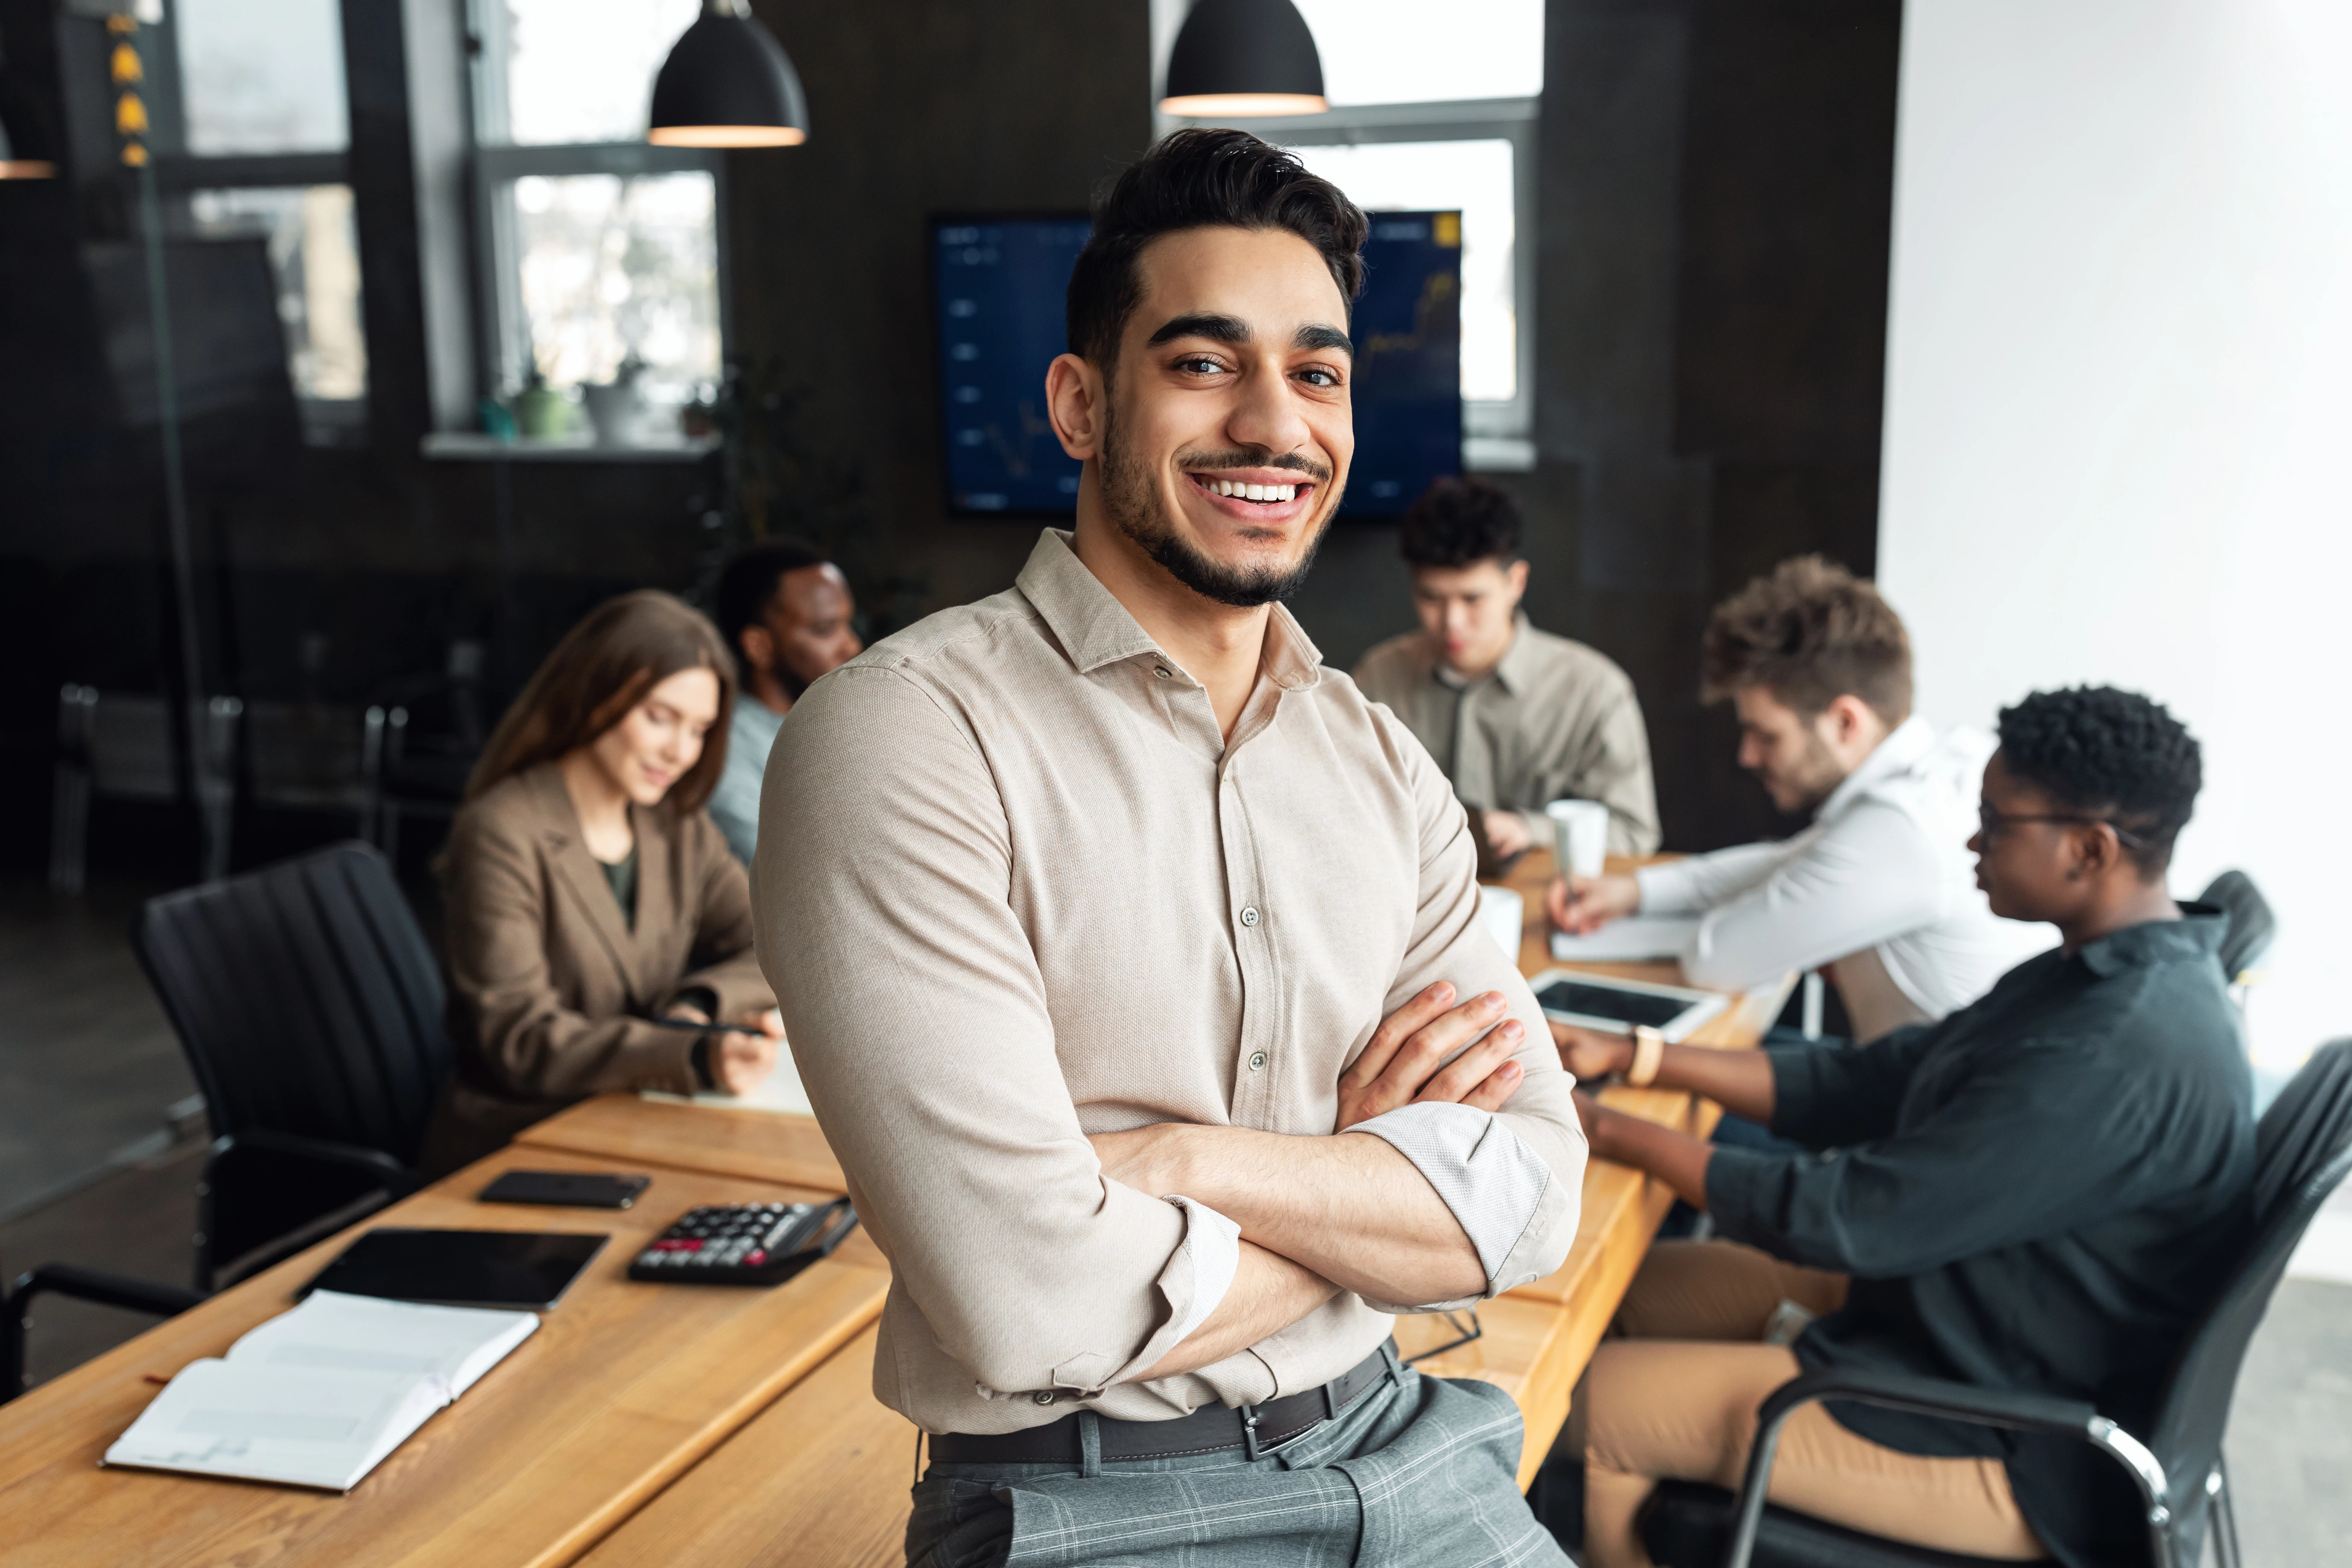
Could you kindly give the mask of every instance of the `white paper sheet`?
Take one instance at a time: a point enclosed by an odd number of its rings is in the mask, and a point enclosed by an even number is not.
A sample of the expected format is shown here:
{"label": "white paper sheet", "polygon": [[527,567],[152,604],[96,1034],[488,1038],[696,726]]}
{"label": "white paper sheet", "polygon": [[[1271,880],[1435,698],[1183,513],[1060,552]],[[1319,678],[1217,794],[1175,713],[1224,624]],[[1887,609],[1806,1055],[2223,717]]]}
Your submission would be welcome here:
{"label": "white paper sheet", "polygon": [[1617,920],[1582,936],[1554,931],[1550,950],[1555,960],[1565,962],[1632,962],[1680,958],[1687,950],[1699,924],[1696,917],[1633,915]]}

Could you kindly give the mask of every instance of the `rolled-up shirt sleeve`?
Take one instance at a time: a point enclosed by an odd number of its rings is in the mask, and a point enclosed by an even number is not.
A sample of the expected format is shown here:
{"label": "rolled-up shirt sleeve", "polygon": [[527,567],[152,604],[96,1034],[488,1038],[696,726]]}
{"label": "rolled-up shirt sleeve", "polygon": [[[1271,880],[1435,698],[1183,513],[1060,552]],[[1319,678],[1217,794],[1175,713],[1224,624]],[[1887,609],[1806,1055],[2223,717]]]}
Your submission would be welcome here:
{"label": "rolled-up shirt sleeve", "polygon": [[[1479,1254],[1487,1298],[1551,1274],[1564,1263],[1578,1227],[1586,1144],[1571,1094],[1574,1080],[1563,1068],[1545,1019],[1513,956],[1505,954],[1480,921],[1475,847],[1464,809],[1425,752],[1390,719],[1405,749],[1421,821],[1421,890],[1412,942],[1381,1012],[1393,1012],[1424,987],[1443,979],[1465,1000],[1492,989],[1507,998],[1507,1018],[1519,1021],[1525,1035],[1513,1058],[1526,1074],[1510,1100],[1495,1114],[1459,1105],[1413,1104],[1349,1129],[1380,1137],[1412,1162],[1443,1199]],[[1440,1310],[1464,1303],[1376,1304],[1385,1310]]]}
{"label": "rolled-up shirt sleeve", "polygon": [[866,1223],[941,1348],[988,1394],[1069,1389],[1087,1396],[1150,1367],[1213,1310],[1230,1284],[1239,1252],[1230,1222],[1202,1205],[1139,1192],[1105,1178],[1060,1071],[1044,980],[1009,900],[1011,834],[989,767],[963,722],[917,680],[887,666],[848,666],[812,688],[786,719],[770,766],[756,878],[760,956],[775,986],[798,1072]]}

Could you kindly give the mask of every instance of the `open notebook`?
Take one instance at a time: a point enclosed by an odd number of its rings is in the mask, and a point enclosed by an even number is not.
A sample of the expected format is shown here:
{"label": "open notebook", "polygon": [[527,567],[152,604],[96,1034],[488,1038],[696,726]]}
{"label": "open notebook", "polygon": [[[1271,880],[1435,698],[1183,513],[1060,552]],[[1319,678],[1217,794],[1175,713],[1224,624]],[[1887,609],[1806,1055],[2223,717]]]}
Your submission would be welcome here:
{"label": "open notebook", "polygon": [[748,1095],[738,1097],[719,1093],[698,1093],[689,1097],[657,1091],[641,1091],[646,1100],[699,1103],[729,1108],[787,1112],[805,1116],[814,1115],[788,1048],[779,1050],[774,1073]]}
{"label": "open notebook", "polygon": [[106,1464],[185,1471],[346,1491],[435,1414],[449,1404],[540,1327],[534,1313],[421,1305],[317,1290],[299,1306],[249,1331],[220,1359],[198,1360],[181,1371],[103,1457]]}

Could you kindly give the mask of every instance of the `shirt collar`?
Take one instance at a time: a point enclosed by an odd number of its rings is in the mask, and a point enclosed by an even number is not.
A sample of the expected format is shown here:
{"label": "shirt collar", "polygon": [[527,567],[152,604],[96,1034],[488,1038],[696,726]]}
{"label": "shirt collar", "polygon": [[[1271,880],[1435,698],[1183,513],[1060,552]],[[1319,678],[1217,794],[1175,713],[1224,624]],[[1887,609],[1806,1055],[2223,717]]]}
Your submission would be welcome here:
{"label": "shirt collar", "polygon": [[[1045,529],[1015,583],[1055,636],[1078,673],[1088,674],[1106,666],[1146,655],[1168,658],[1120,602],[1076,555],[1071,533],[1066,530]],[[1286,690],[1310,687],[1319,680],[1322,656],[1286,606],[1274,605],[1262,667],[1267,678]]]}
{"label": "shirt collar", "polygon": [[1818,821],[1827,821],[1838,816],[1858,797],[1879,782],[1913,766],[1933,748],[1936,738],[1932,728],[1925,719],[1915,714],[1893,730],[1827,797],[1815,816]]}
{"label": "shirt collar", "polygon": [[2207,959],[2216,962],[2227,928],[2227,917],[2213,906],[2182,901],[2182,920],[2148,922],[2123,929],[2083,946],[2074,955],[2096,975],[2109,978],[2126,970],[2168,963]]}
{"label": "shirt collar", "polygon": [[1528,635],[1531,624],[1524,611],[1516,614],[1511,639],[1496,666],[1486,676],[1467,679],[1448,666],[1437,650],[1436,639],[1423,636],[1432,674],[1444,686],[1455,690],[1466,690],[1493,679],[1513,696],[1521,696],[1538,672],[1536,667],[1539,655]]}

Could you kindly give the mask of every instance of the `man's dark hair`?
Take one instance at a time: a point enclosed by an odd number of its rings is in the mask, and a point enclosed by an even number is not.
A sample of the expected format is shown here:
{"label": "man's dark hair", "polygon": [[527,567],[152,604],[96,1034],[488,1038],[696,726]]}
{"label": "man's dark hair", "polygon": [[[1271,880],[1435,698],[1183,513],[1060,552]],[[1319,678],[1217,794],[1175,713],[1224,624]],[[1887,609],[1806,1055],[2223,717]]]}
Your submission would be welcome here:
{"label": "man's dark hair", "polygon": [[2086,687],[2033,693],[1999,714],[1998,736],[2004,765],[2011,773],[2037,786],[2070,810],[2109,820],[2142,842],[2126,850],[2149,879],[2165,870],[2179,831],[2189,821],[2201,783],[2201,751],[2198,741],[2162,706],[2146,696],[2105,687]]}
{"label": "man's dark hair", "polygon": [[1811,719],[1840,695],[1856,696],[1891,727],[1909,718],[1913,700],[1911,654],[1904,624],[1873,584],[1815,554],[1793,558],[1747,585],[1714,610],[1702,644],[1702,696],[1710,702],[1727,699],[1743,687],[1762,686],[1784,705]]}
{"label": "man's dark hair", "polygon": [[730,652],[741,658],[740,631],[760,621],[782,576],[793,571],[828,563],[826,557],[814,546],[797,540],[781,539],[752,545],[734,557],[724,569],[715,593],[714,619]]}
{"label": "man's dark hair", "polygon": [[1124,328],[1141,300],[1137,258],[1149,243],[1167,234],[1202,227],[1289,230],[1313,246],[1323,256],[1344,301],[1352,302],[1360,291],[1365,269],[1360,253],[1370,227],[1363,213],[1332,184],[1308,172],[1296,156],[1238,130],[1192,128],[1171,133],[1097,193],[1093,231],[1075,267],[1066,292],[1066,335],[1070,350],[1100,368],[1108,381],[1114,371]]}
{"label": "man's dark hair", "polygon": [[1487,559],[1506,567],[1521,558],[1524,528],[1519,510],[1506,491],[1475,478],[1439,478],[1412,504],[1402,521],[1400,544],[1403,560],[1414,567],[1461,568]]}

